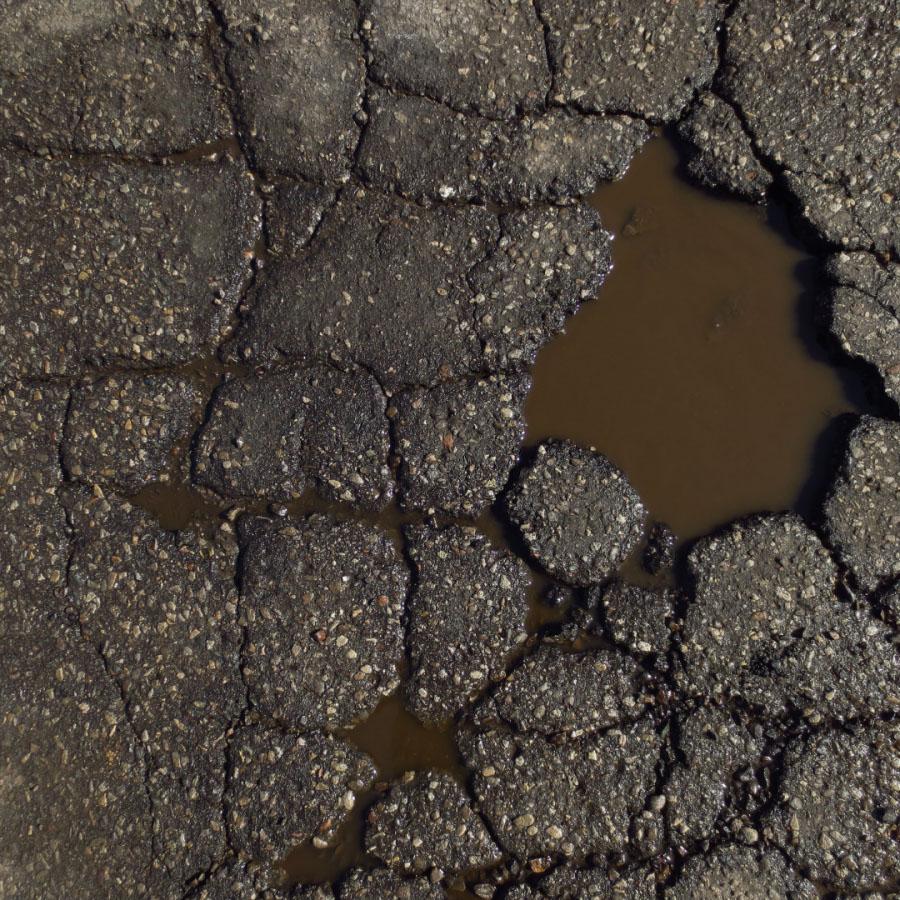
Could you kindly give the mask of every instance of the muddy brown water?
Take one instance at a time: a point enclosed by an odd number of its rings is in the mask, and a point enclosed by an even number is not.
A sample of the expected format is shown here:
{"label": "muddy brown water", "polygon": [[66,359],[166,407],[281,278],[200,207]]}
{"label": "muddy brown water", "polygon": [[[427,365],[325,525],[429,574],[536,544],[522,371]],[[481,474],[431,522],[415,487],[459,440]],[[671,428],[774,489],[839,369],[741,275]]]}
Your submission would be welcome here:
{"label": "muddy brown water", "polygon": [[679,158],[673,142],[657,137],[646,146],[622,181],[602,187],[588,200],[614,235],[614,268],[595,301],[588,302],[567,324],[566,332],[541,350],[534,368],[534,385],[527,401],[528,445],[553,435],[598,448],[623,469],[654,516],[668,523],[681,538],[692,538],[747,512],[798,508],[806,514],[804,490],[822,453],[819,438],[837,415],[857,409],[859,390],[850,371],[836,371],[817,347],[811,306],[816,265],[791,236],[779,212],[712,195],[690,185],[678,175]]}
{"label": "muddy brown water", "polygon": [[[564,437],[606,453],[626,472],[654,517],[667,522],[683,540],[695,537],[731,519],[754,511],[793,508],[809,514],[820,469],[829,466],[828,425],[839,415],[864,406],[863,391],[852,370],[833,367],[817,343],[813,312],[818,266],[793,239],[777,212],[714,196],[689,185],[679,176],[677,148],[670,140],[657,138],[649,143],[621,182],[605,186],[589,199],[614,235],[614,269],[600,293],[567,323],[567,330],[539,353],[526,409],[528,447],[547,437]],[[385,699],[367,720],[342,736],[372,757],[379,772],[374,786],[362,795],[331,848],[319,849],[306,842],[281,861],[289,883],[334,882],[352,866],[375,864],[361,849],[365,818],[371,805],[406,771],[432,769],[449,772],[463,783],[467,777],[454,740],[452,723],[439,729],[425,728],[404,709],[400,695]],[[167,484],[150,486],[132,500],[155,514],[164,528],[205,527],[226,511],[174,478]],[[394,506],[378,514],[359,513],[308,493],[279,510],[290,517],[317,512],[362,519],[387,531],[402,548],[402,525],[421,519]],[[530,632],[555,624],[565,613],[565,606],[550,608],[541,598],[554,582],[535,568],[530,591]],[[524,551],[511,528],[490,511],[473,524],[497,546]],[[641,571],[637,552],[622,565],[621,576],[643,584],[668,583],[669,573],[653,578]],[[461,882],[451,886],[450,897],[473,897]],[[193,374],[207,386],[215,379],[207,366]],[[247,505],[248,512],[267,512],[265,502]]]}
{"label": "muddy brown water", "polygon": [[[359,797],[354,811],[341,828],[333,848],[317,849],[310,844],[298,847],[283,861],[289,882],[312,883],[333,882],[353,866],[375,863],[361,851],[366,813],[373,803],[383,795],[388,785],[410,770],[434,770],[448,772],[463,784],[467,776],[449,725],[443,728],[426,728],[407,712],[400,696],[393,696],[383,701],[366,721],[342,734],[344,738],[371,757],[378,771],[374,788]],[[467,896],[462,890],[457,896]]]}

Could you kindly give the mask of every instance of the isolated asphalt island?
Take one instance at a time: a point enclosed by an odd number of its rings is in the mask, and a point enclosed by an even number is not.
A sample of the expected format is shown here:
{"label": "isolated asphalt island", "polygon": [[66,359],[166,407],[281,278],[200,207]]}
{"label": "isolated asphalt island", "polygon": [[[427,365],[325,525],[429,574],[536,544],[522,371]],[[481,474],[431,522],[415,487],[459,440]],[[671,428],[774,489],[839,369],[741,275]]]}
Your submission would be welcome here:
{"label": "isolated asphalt island", "polygon": [[[900,356],[896,8],[888,2],[544,0],[283,0],[21,0],[5,4],[0,54],[0,602],[5,651],[0,699],[0,895],[12,898],[455,897],[565,898],[893,896],[900,887]],[[655,127],[676,123],[698,182],[758,202],[785,202],[830,278],[820,306],[843,353],[858,360],[886,412],[854,423],[820,514],[808,522],[791,513],[751,516],[692,544],[676,588],[617,582],[621,562],[640,548],[650,517],[623,473],[598,453],[555,441],[521,457],[529,364],[610,272],[610,235],[581,197],[622,174]],[[365,863],[329,885],[283,885],[277,864],[301,843],[327,849],[379,774],[345,733],[397,692],[423,724],[451,723],[468,777],[420,770],[383,787],[364,819]],[[134,498],[156,485],[187,485],[215,514],[169,531]],[[575,601],[562,622],[541,630],[528,620],[532,570]],[[514,536],[503,546],[473,527],[492,508]],[[652,566],[669,572],[671,540],[656,527]]]}

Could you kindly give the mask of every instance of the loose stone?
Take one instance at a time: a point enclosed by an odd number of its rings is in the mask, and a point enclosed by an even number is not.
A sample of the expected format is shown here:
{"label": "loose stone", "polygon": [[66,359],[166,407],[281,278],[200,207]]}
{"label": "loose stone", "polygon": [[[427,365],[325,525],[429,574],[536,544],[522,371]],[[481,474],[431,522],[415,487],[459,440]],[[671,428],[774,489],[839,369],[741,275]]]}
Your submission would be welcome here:
{"label": "loose stone", "polygon": [[642,566],[644,570],[653,575],[673,566],[677,541],[677,537],[665,523],[655,521],[648,530],[647,543],[642,556]]}

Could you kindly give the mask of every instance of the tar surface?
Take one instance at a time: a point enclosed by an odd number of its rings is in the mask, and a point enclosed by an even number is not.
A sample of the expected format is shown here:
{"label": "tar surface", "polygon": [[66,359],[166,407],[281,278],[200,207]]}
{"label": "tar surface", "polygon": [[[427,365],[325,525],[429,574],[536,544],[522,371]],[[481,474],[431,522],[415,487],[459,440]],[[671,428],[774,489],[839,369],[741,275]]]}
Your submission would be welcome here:
{"label": "tar surface", "polygon": [[28,900],[359,898],[745,898],[891,896],[900,888],[900,298],[898,290],[897,20],[892,4],[596,0],[281,0],[25,0],[6,4],[0,39],[0,628],[0,896]]}

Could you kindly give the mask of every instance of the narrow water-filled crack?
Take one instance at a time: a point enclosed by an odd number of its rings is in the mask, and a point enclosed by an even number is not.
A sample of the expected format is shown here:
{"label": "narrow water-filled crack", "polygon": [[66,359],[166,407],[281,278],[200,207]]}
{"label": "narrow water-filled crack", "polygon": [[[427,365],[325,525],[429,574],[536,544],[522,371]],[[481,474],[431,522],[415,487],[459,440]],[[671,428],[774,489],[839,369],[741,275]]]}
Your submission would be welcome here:
{"label": "narrow water-filled crack", "polygon": [[85,150],[62,147],[37,150],[11,139],[0,141],[0,146],[7,152],[43,160],[64,160],[79,166],[88,166],[100,163],[111,163],[136,169],[209,163],[227,158],[237,161],[244,159],[237,137],[227,137],[164,153],[133,153],[99,150]]}

